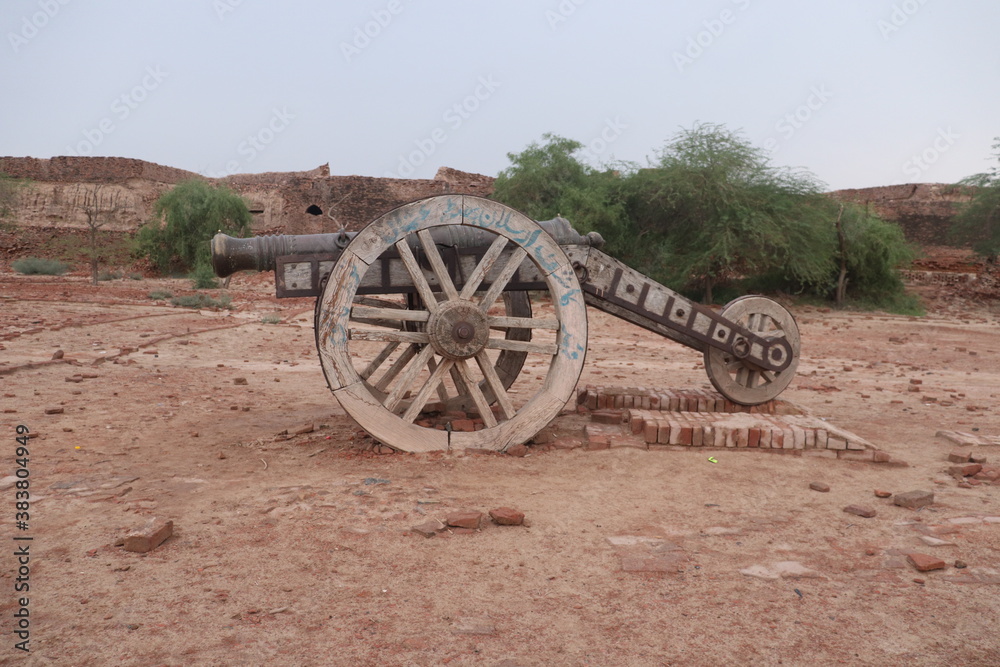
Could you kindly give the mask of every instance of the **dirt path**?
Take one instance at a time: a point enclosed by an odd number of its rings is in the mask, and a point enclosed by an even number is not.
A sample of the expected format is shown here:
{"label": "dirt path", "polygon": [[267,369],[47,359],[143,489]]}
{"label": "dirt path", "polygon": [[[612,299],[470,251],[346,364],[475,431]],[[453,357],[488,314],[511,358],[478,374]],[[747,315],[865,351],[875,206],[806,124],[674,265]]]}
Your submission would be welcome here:
{"label": "dirt path", "polygon": [[[150,289],[184,290],[182,281],[118,281],[93,288],[77,279],[29,279],[0,274],[0,386],[7,457],[0,476],[14,474],[17,425],[30,427],[30,530],[15,530],[14,487],[0,491],[8,509],[0,523],[7,537],[30,535],[30,651],[14,649],[17,565],[10,548],[2,559],[3,664],[604,665],[832,664],[991,665],[1000,662],[996,620],[1000,607],[1000,498],[997,484],[962,488],[946,472],[951,445],[934,434],[943,429],[1000,436],[1000,341],[997,311],[967,306],[954,314],[916,318],[796,309],[804,347],[798,376],[783,397],[865,438],[910,466],[888,466],[746,452],[703,453],[531,448],[529,456],[375,454],[326,389],[313,344],[309,301],[274,301],[269,276],[237,279],[231,289],[237,311],[197,312],[150,302]],[[591,309],[588,357],[581,383],[664,388],[709,386],[698,354]],[[487,511],[504,505],[524,512],[530,524],[423,536],[410,528],[459,510]],[[174,521],[174,536],[149,554],[129,553],[113,544],[152,515]],[[874,490],[934,490],[936,504],[916,512],[874,497]],[[947,569],[921,574],[905,561],[909,551],[928,553],[946,560]],[[878,514],[869,520],[842,512],[849,504],[870,505]],[[1000,447],[979,447],[991,463],[1000,463]],[[920,537],[936,536],[954,546],[927,546]],[[808,489],[813,480],[831,485],[829,494]]]}

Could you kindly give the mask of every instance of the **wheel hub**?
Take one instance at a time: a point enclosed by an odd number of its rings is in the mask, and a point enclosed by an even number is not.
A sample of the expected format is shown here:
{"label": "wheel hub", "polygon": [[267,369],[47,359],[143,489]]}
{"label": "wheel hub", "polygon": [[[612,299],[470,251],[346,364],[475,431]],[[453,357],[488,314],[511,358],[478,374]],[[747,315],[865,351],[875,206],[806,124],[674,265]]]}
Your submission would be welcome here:
{"label": "wheel hub", "polygon": [[484,348],[489,338],[489,328],[487,318],[477,305],[467,300],[441,302],[429,319],[427,328],[431,344],[440,355],[453,360],[460,360],[473,357]]}

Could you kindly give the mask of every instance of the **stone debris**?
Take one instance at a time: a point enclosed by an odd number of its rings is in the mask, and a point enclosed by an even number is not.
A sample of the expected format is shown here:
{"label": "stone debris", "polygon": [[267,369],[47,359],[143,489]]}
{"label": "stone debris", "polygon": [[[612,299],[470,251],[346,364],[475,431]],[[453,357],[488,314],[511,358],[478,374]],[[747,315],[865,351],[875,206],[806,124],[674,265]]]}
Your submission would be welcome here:
{"label": "stone debris", "polygon": [[996,446],[1000,445],[1000,437],[996,436],[984,436],[956,431],[941,430],[936,433],[936,436],[963,447],[970,446]]}
{"label": "stone debris", "polygon": [[968,566],[964,561],[960,560],[956,560],[953,565],[954,568],[959,569],[964,569],[968,567]]}
{"label": "stone debris", "polygon": [[62,407],[53,407],[51,408],[46,408],[44,411],[45,415],[63,414],[65,409]]}
{"label": "stone debris", "polygon": [[879,498],[890,498],[893,494],[889,491],[875,489],[874,495]]}
{"label": "stone debris", "polygon": [[517,444],[510,447],[506,450],[506,453],[511,456],[518,457],[524,457],[529,453],[529,449],[525,445],[521,444]]}
{"label": "stone debris", "polygon": [[804,566],[800,562],[794,561],[782,561],[774,563],[770,566],[759,565],[755,565],[739,570],[742,575],[768,580],[787,579],[814,578],[822,578],[819,573]]}
{"label": "stone debris", "polygon": [[820,482],[811,482],[808,487],[812,490],[825,493],[830,491],[830,485]]}
{"label": "stone debris", "polygon": [[868,507],[856,505],[849,505],[842,510],[845,512],[865,518],[871,518],[876,516],[876,511]]}
{"label": "stone debris", "polygon": [[412,527],[411,531],[415,532],[428,538],[433,537],[447,529],[447,527],[441,522],[437,520],[430,520],[426,522]]}
{"label": "stone debris", "polygon": [[524,513],[508,507],[501,507],[489,511],[490,518],[499,525],[522,525],[525,517]]}
{"label": "stone debris", "polygon": [[954,542],[949,542],[932,536],[924,535],[918,536],[922,542],[926,545],[934,547],[945,546],[955,546]]}
{"label": "stone debris", "polygon": [[247,385],[248,383],[247,378],[243,377],[238,377],[233,380],[233,384],[236,385]]}
{"label": "stone debris", "polygon": [[127,552],[146,553],[154,549],[172,535],[173,527],[173,521],[166,521],[153,517],[143,527],[126,535],[123,546]]}
{"label": "stone debris", "polygon": [[311,433],[315,431],[315,427],[314,424],[307,424],[291,431],[291,435],[301,435]]}
{"label": "stone debris", "polygon": [[688,561],[687,555],[681,552],[675,552],[651,557],[637,556],[621,556],[621,567],[623,572],[652,572],[671,573],[683,571],[683,564]]}
{"label": "stone debris", "polygon": [[916,569],[921,572],[943,569],[946,567],[946,563],[942,560],[936,557],[914,552],[907,554],[907,561]]}
{"label": "stone debris", "polygon": [[51,358],[53,360],[63,359],[64,357],[64,351],[61,349],[57,349],[53,354]]}
{"label": "stone debris", "polygon": [[898,506],[913,509],[917,509],[934,504],[934,493],[931,491],[915,490],[899,494],[896,494],[893,498],[893,503]]}
{"label": "stone debris", "polygon": [[452,512],[447,516],[445,522],[449,527],[462,528],[474,530],[479,529],[483,515],[481,512],[471,511]]}

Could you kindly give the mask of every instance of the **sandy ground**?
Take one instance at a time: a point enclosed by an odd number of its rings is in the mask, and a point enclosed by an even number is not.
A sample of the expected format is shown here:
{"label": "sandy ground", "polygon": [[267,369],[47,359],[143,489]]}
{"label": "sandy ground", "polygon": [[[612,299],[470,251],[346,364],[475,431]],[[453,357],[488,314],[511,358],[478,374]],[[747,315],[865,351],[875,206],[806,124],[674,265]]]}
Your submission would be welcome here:
{"label": "sandy ground", "polygon": [[[924,318],[795,309],[803,340],[799,375],[782,397],[863,437],[910,465],[890,466],[748,452],[680,452],[551,450],[535,447],[528,456],[377,454],[328,393],[313,344],[311,301],[273,299],[271,276],[237,277],[230,289],[237,310],[196,312],[148,300],[152,288],[184,292],[186,281],[115,281],[92,288],[81,277],[41,278],[2,273],[0,282],[0,369],[3,475],[14,474],[17,425],[31,429],[29,530],[15,528],[15,488],[4,488],[0,662],[7,664],[99,665],[284,664],[307,665],[692,665],[757,664],[1000,665],[1000,487],[986,483],[966,490],[945,473],[950,444],[934,435],[942,428],[1000,436],[1000,341],[997,310],[943,299]],[[591,309],[588,359],[580,383],[664,388],[708,386],[699,354]],[[410,527],[458,510],[488,511],[505,505],[525,512],[529,524],[423,537]],[[174,521],[174,536],[148,554],[127,553],[114,542],[152,516]],[[873,490],[934,490],[935,505],[914,512],[873,496]],[[30,592],[16,593],[18,566],[13,537],[30,536]],[[14,615],[26,595],[30,612],[30,654],[15,649]],[[904,559],[913,550],[946,560],[946,570],[918,573]],[[878,516],[866,519],[842,512],[850,503],[871,506]],[[628,571],[634,562],[671,563],[666,572]],[[935,535],[954,545],[929,547],[920,536]],[[1000,447],[983,447],[980,453],[998,464]],[[813,480],[831,485],[829,494],[808,489]],[[757,565],[773,579],[740,573]],[[316,431],[280,439],[307,424]],[[126,346],[137,351],[103,364]]]}

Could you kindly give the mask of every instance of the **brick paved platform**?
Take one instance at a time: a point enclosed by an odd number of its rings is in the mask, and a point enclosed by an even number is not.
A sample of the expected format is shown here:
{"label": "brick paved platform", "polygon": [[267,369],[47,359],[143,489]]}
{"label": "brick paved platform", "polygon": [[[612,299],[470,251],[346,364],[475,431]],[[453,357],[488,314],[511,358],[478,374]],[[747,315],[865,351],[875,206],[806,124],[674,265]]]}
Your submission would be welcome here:
{"label": "brick paved platform", "polygon": [[590,414],[591,425],[586,426],[581,444],[586,449],[600,449],[619,446],[637,447],[652,450],[681,450],[692,448],[727,450],[750,450],[858,461],[888,463],[891,457],[863,438],[810,415],[803,409],[787,401],[777,400],[751,407],[734,404],[714,392],[697,389],[663,389],[587,386],[578,390],[578,411]]}

